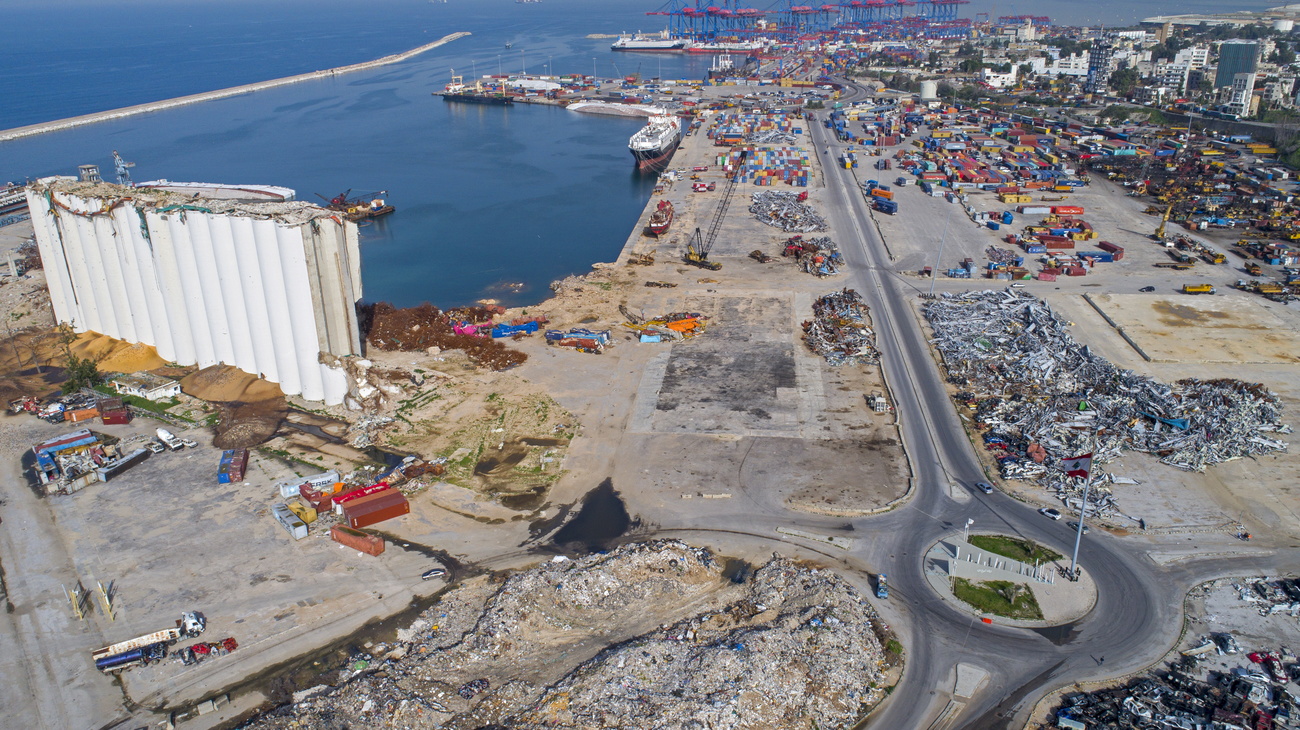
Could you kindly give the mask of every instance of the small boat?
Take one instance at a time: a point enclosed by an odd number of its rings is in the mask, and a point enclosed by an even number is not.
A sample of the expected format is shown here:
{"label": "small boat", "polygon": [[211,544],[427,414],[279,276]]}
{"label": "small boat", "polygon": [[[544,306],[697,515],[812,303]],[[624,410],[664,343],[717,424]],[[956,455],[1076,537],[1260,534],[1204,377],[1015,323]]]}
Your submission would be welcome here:
{"label": "small boat", "polygon": [[512,48],[512,43],[510,42],[506,42],[505,44],[505,48],[508,49]]}
{"label": "small boat", "polygon": [[659,237],[666,233],[674,220],[674,208],[671,202],[667,200],[660,200],[656,209],[648,221],[647,226],[648,233],[656,237]]}

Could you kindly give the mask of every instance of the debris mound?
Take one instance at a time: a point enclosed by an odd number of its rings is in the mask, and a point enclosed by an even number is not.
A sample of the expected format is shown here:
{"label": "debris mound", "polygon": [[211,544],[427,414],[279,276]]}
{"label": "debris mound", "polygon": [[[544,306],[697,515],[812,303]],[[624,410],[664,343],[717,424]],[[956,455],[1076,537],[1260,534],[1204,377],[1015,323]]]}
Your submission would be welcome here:
{"label": "debris mound", "polygon": [[626,545],[608,553],[571,560],[560,558],[503,580],[480,576],[452,590],[398,635],[398,641],[349,658],[337,684],[296,693],[294,702],[244,724],[251,729],[324,728],[344,717],[352,727],[543,728],[591,729],[797,727],[813,716],[823,728],[849,728],[883,698],[885,656],[879,635],[889,630],[855,589],[832,572],[777,557],[752,572],[728,573],[711,552],[673,540]]}
{"label": "debris mound", "polygon": [[770,226],[777,227],[788,233],[805,233],[818,232],[827,230],[827,225],[823,218],[810,206],[799,200],[802,194],[793,192],[764,191],[751,194],[751,205],[749,209],[756,219]]}
{"label": "debris mound", "polygon": [[825,358],[830,365],[859,364],[871,364],[879,361],[879,352],[876,347],[876,336],[869,323],[869,309],[862,297],[854,289],[846,289],[818,298],[813,305],[814,319],[803,323],[804,341],[811,351]]}
{"label": "debris mound", "polygon": [[838,274],[843,261],[842,255],[831,238],[823,237],[805,239],[801,236],[795,236],[787,240],[782,256],[794,257],[803,271],[821,278]]}
{"label": "debris mound", "polygon": [[471,334],[458,334],[452,327],[463,322],[478,324],[490,322],[494,313],[486,307],[467,307],[444,311],[427,303],[411,308],[399,309],[387,303],[376,303],[371,311],[368,340],[375,348],[387,351],[416,351],[436,347],[445,350],[463,350],[476,365],[493,370],[504,370],[527,361],[527,355],[490,338]]}
{"label": "debris mound", "polygon": [[1196,473],[1215,463],[1287,449],[1287,444],[1267,434],[1291,432],[1281,421],[1278,398],[1262,385],[1230,379],[1208,380],[1186,379],[1170,385],[1120,369],[1076,342],[1050,307],[1031,295],[1008,290],[949,294],[927,301],[922,309],[935,335],[933,342],[947,369],[949,382],[964,390],[956,398],[975,410],[977,428],[987,429],[983,441],[997,456],[1003,478],[1032,480],[1071,499],[1082,487],[1059,469],[1060,460],[1092,451],[1095,465],[1113,461],[1125,450],[1151,453],[1168,465]]}

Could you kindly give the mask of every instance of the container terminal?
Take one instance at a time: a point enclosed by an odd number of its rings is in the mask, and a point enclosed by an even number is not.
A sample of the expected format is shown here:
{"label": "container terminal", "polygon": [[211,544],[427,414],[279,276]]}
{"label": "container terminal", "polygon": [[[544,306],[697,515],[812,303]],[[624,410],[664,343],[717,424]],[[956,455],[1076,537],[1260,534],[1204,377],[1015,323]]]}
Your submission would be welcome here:
{"label": "container terminal", "polygon": [[[881,727],[972,727],[1001,712],[1019,727],[1076,726],[1141,701],[1163,716],[1232,714],[1286,728],[1292,626],[1252,619],[1288,611],[1297,462],[1284,446],[1297,411],[1292,197],[1283,142],[1184,107],[1193,124],[1108,123],[1110,101],[1078,94],[1080,106],[1026,109],[957,96],[952,75],[862,79],[883,58],[921,57],[919,46],[840,30],[828,9],[771,16],[785,36],[736,74],[696,80],[485,77],[454,91],[529,103],[592,102],[667,111],[675,131],[634,135],[658,151],[655,191],[616,260],[553,285],[554,297],[526,308],[358,308],[355,222],[279,188],[154,182],[146,190],[82,180],[46,180],[24,189],[31,217],[0,228],[10,266],[0,300],[19,329],[0,352],[11,409],[0,531],[5,597],[28,624],[4,624],[14,660],[41,655],[48,681],[13,666],[4,701],[48,726],[173,723],[183,727],[313,725],[347,710],[366,723],[563,721],[598,711],[617,725],[645,704],[599,694],[632,662],[647,693],[679,698],[665,710],[698,721],[724,697],[749,713],[810,713]],[[938,3],[919,9],[938,49],[956,59],[971,27],[1078,37],[1037,17],[956,23]],[[984,303],[1028,313],[1035,330],[953,337]],[[760,669],[790,662],[789,647],[824,641],[811,674],[836,681],[797,687]],[[1242,591],[1197,587],[1195,611],[1211,639],[1183,634],[1179,605],[1202,579],[1256,575]],[[1067,410],[1046,410],[1063,363],[1076,363],[1067,378],[1109,372]],[[1203,682],[1212,703],[1150,702],[1152,681]],[[975,378],[948,357],[957,341],[970,362],[990,354],[1036,368],[986,368]],[[199,277],[184,291],[148,285],[143,262]],[[1082,478],[1064,473],[1092,424],[1105,424]],[[102,374],[65,394],[59,386],[84,357]],[[705,32],[705,21],[673,10],[669,38]],[[189,611],[219,640],[180,646],[202,629],[164,624]],[[706,42],[729,43],[742,22],[717,15]],[[381,211],[385,196],[346,192],[338,205]],[[199,228],[228,232],[231,256],[216,256]],[[1006,598],[977,569],[1021,587]],[[203,590],[175,588],[201,563]],[[1145,671],[1171,661],[1187,680]],[[968,312],[946,320],[932,301]],[[1207,414],[1222,426],[1189,432]],[[1024,402],[1053,418],[1022,417]]]}

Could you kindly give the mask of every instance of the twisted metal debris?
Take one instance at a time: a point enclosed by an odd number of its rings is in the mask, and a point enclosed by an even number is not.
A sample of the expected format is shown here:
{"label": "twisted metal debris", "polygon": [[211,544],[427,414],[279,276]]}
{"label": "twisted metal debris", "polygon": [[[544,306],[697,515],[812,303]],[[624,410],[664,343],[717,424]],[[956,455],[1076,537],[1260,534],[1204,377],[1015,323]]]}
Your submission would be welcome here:
{"label": "twisted metal debris", "polygon": [[827,224],[814,209],[798,200],[799,194],[791,192],[764,191],[753,193],[751,197],[752,203],[749,209],[756,219],[770,226],[781,228],[784,232],[799,233],[819,232],[827,230]]}
{"label": "twisted metal debris", "polygon": [[794,257],[803,271],[822,278],[839,273],[843,260],[842,256],[831,238],[823,237],[804,239],[799,235],[788,240],[781,255]]}
{"label": "twisted metal debris", "polygon": [[[1290,433],[1290,428],[1281,424],[1278,398],[1262,385],[1233,380],[1182,380],[1170,385],[1120,369],[1073,340],[1064,323],[1046,304],[1032,296],[1010,290],[946,294],[925,304],[923,311],[935,333],[934,344],[944,360],[950,382],[964,389],[956,399],[974,409],[987,449],[996,452],[1002,478],[1032,480],[1056,492],[1070,505],[1082,486],[1059,471],[1060,460],[1085,452],[1094,452],[1094,465],[1113,461],[1125,450],[1151,453],[1168,465],[1198,473],[1211,464],[1287,449],[1287,444],[1271,435]],[[1093,483],[1134,482],[1101,474]],[[1101,506],[1110,503],[1103,485]]]}
{"label": "twisted metal debris", "polygon": [[871,364],[879,361],[879,352],[876,348],[876,336],[869,323],[869,308],[855,290],[846,289],[819,298],[813,305],[814,319],[803,323],[804,341],[812,352],[824,357],[830,365],[859,364]]}
{"label": "twisted metal debris", "polygon": [[751,144],[768,145],[792,145],[798,143],[800,137],[790,132],[779,130],[767,130],[754,133],[748,136],[747,143]]}
{"label": "twisted metal debris", "polygon": [[993,246],[989,246],[986,250],[986,254],[989,260],[995,263],[1004,264],[1010,264],[1015,262],[1018,257],[1016,253],[1007,249],[1003,249]]}

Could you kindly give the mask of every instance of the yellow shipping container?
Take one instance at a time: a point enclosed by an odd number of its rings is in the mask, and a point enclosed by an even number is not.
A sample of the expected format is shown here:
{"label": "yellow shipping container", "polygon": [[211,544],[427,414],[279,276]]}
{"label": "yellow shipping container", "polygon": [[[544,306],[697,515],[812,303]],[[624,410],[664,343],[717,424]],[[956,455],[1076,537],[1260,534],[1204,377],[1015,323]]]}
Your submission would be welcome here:
{"label": "yellow shipping container", "polygon": [[950,138],[953,136],[953,132],[949,130],[939,130],[932,132],[931,137],[940,139],[945,138]]}
{"label": "yellow shipping container", "polygon": [[315,509],[310,506],[304,504],[300,501],[296,499],[286,503],[287,508],[306,524],[312,524],[317,518],[317,513]]}

